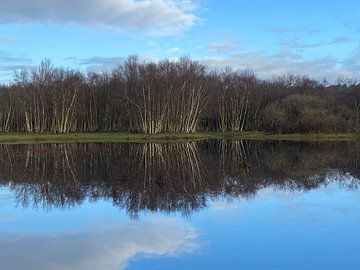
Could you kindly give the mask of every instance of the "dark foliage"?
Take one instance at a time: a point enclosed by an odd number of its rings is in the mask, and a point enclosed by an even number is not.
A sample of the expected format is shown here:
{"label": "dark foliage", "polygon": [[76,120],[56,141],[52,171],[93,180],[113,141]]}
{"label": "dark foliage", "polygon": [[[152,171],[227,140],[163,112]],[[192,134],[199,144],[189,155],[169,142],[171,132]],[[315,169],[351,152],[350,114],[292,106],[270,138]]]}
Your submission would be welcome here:
{"label": "dark foliage", "polygon": [[265,142],[225,140],[217,141],[213,140],[204,142],[127,144],[106,144],[102,143],[70,144],[0,145],[0,187],[6,186],[14,192],[17,202],[22,205],[44,208],[66,208],[78,205],[87,199],[94,201],[106,199],[135,217],[142,211],[180,212],[187,215],[207,206],[210,200],[221,198],[229,200],[239,198],[253,198],[259,190],[270,187],[290,191],[307,191],[335,183],[347,189],[356,190],[360,187],[360,143],[321,143]]}
{"label": "dark foliage", "polygon": [[62,133],[77,132],[111,132],[124,130],[152,134],[164,132],[176,132],[191,133],[201,130],[233,131],[260,130],[277,133],[308,132],[360,132],[360,83],[345,81],[330,85],[318,82],[305,77],[293,76],[280,77],[269,80],[260,79],[250,72],[235,72],[228,70],[221,72],[207,72],[206,67],[188,58],[183,58],[176,62],[164,61],[157,63],[140,63],[136,57],[130,57],[124,64],[108,73],[93,73],[85,74],[71,70],[53,67],[49,61],[44,60],[36,70],[19,72],[11,85],[0,87],[0,132]]}

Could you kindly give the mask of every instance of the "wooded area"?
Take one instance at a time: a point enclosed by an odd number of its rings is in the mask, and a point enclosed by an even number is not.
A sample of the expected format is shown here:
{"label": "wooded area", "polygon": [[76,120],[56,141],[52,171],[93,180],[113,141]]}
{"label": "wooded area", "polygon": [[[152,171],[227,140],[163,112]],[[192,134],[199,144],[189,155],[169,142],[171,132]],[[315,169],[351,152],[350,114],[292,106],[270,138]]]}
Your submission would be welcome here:
{"label": "wooded area", "polygon": [[273,133],[314,132],[360,132],[360,82],[340,80],[336,83],[319,82],[302,76],[281,76],[266,80],[259,78],[251,72],[238,72],[227,70],[219,72],[209,71],[201,64],[188,58],[183,58],[176,62],[167,60],[156,63],[142,63],[135,56],[130,58],[111,72],[85,74],[78,71],[54,67],[49,60],[44,60],[37,69],[20,71],[9,86],[0,86],[0,132],[58,133],[81,132],[112,132],[129,130],[133,132],[150,134],[165,133],[193,133],[199,130],[224,131],[239,131],[260,130]]}
{"label": "wooded area", "polygon": [[82,202],[109,201],[113,205],[125,210],[133,217],[137,217],[142,211],[151,212],[180,212],[188,216],[218,199],[225,200],[252,198],[260,191],[269,188],[285,191],[308,191],[336,183],[345,190],[357,191],[360,187],[360,142],[346,143],[318,143],[310,144],[287,142],[220,140],[209,141],[177,143],[114,144],[110,143],[92,144],[50,144],[0,145],[0,186],[10,188],[15,195],[17,205],[43,208],[47,209],[79,206]]}

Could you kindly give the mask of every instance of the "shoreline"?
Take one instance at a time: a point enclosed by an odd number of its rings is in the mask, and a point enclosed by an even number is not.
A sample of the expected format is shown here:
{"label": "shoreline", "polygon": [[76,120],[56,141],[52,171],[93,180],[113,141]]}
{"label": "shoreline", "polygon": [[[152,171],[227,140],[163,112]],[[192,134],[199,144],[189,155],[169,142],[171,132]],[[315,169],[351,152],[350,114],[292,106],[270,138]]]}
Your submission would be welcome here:
{"label": "shoreline", "polygon": [[360,140],[360,134],[352,133],[340,133],[336,134],[330,133],[310,133],[278,134],[269,134],[257,131],[252,131],[248,132],[199,132],[192,134],[184,134],[180,133],[172,134],[161,134],[151,135],[126,132],[108,133],[80,133],[58,134],[42,133],[44,134],[16,133],[0,133],[0,144],[33,144],[56,143],[78,143],[101,142],[137,142],[141,143],[146,142],[169,142],[192,141],[216,139],[257,140],[290,141],[318,142],[325,141],[353,141]]}

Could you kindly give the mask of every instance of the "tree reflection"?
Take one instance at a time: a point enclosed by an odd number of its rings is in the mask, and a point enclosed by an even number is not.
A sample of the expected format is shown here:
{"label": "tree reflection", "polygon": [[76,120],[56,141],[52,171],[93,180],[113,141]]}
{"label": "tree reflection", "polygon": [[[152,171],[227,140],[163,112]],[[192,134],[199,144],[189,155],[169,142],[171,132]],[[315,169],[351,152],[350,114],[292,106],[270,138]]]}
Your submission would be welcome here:
{"label": "tree reflection", "polygon": [[316,143],[312,144],[283,142],[262,142],[224,140],[220,141],[169,143],[123,144],[62,144],[40,145],[0,145],[0,184],[11,188],[16,197],[17,202],[23,206],[41,207],[46,209],[72,207],[80,204],[87,199],[94,201],[101,199],[110,200],[118,207],[127,211],[134,218],[142,211],[180,212],[185,215],[206,207],[208,202],[219,197],[233,198],[238,197],[248,198],[256,195],[258,190],[267,187],[289,190],[309,190],[337,181],[345,188],[354,189],[359,187],[360,165],[359,143]]}

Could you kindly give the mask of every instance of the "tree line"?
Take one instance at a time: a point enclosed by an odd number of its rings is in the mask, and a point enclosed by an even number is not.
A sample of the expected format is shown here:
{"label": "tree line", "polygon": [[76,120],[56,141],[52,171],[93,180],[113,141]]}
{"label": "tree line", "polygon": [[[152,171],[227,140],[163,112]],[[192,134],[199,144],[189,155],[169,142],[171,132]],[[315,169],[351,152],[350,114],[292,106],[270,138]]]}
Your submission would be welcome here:
{"label": "tree line", "polygon": [[10,85],[0,87],[0,132],[58,133],[81,132],[106,132],[127,131],[150,134],[163,133],[193,133],[200,130],[230,132],[259,130],[276,133],[311,132],[360,132],[360,82],[340,80],[332,84],[316,81],[303,76],[280,76],[265,80],[248,71],[233,71],[229,69],[222,71],[208,71],[204,65],[185,57],[177,61],[141,62],[135,57],[129,57],[125,62],[110,72],[98,73],[94,72],[84,73],[69,69],[54,67],[49,60],[44,60],[36,69],[19,71]]}
{"label": "tree line", "polygon": [[219,199],[231,200],[252,198],[262,189],[271,187],[277,190],[296,191],[308,191],[334,183],[348,190],[358,190],[360,186],[360,146],[359,142],[316,143],[274,142],[262,141],[215,140],[210,141],[173,143],[116,144],[106,143],[63,144],[0,145],[0,187],[7,187],[13,192],[19,205],[46,208],[62,208],[78,206],[85,201],[109,200],[115,206],[126,210],[133,218],[143,211],[178,212],[186,215],[208,206],[211,201]]}

